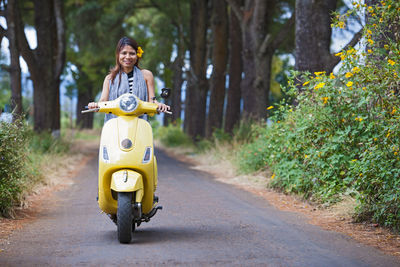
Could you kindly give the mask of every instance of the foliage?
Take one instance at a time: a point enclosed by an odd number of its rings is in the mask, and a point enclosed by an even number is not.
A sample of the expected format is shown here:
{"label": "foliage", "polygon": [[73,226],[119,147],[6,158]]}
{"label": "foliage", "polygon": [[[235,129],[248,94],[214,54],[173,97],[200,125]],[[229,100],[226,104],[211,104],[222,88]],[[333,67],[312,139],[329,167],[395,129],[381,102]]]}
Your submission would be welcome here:
{"label": "foliage", "polygon": [[156,132],[155,136],[165,145],[169,147],[187,146],[191,146],[192,142],[189,136],[184,133],[181,128],[179,123],[175,124],[170,124],[166,127],[159,127]]}
{"label": "foliage", "polygon": [[27,166],[28,155],[26,148],[28,145],[28,129],[22,122],[18,122],[11,124],[0,122],[0,191],[0,215],[7,215],[15,201],[18,199],[20,194],[24,188],[24,181],[30,175]]}
{"label": "foliage", "polygon": [[[351,195],[359,200],[358,213],[360,219],[370,219],[384,225],[400,230],[400,148],[398,142],[400,136],[399,89],[399,80],[400,48],[398,36],[389,34],[400,26],[399,17],[400,5],[399,1],[383,1],[378,5],[369,7],[354,2],[355,9],[365,8],[370,15],[364,30],[364,37],[362,47],[366,47],[366,51],[352,48],[337,54],[342,60],[343,65],[337,75],[320,72],[303,74],[301,78],[292,78],[286,89],[287,94],[297,98],[297,107],[283,103],[272,108],[276,111],[272,119],[273,123],[263,128],[255,140],[242,148],[240,153],[241,169],[247,171],[259,169],[268,164],[272,170],[271,185],[286,192],[301,194],[306,198],[324,202],[333,202],[339,200],[342,195]],[[333,23],[338,27],[344,27],[346,22],[344,16]],[[297,72],[292,77],[300,77]]]}
{"label": "foliage", "polygon": [[0,122],[0,201],[0,216],[7,216],[11,214],[13,206],[19,202],[23,193],[28,191],[43,178],[40,172],[40,166],[42,158],[46,154],[53,154],[66,153],[69,149],[69,142],[62,139],[56,139],[52,137],[50,133],[44,132],[37,134],[24,122],[19,120],[13,123]]}

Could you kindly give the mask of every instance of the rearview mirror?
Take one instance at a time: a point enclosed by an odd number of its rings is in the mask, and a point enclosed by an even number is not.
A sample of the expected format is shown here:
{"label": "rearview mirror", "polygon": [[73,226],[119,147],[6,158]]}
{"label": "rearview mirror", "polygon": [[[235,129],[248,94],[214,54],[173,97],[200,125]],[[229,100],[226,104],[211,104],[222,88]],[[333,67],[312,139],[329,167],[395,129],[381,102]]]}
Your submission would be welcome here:
{"label": "rearview mirror", "polygon": [[164,99],[166,99],[170,96],[171,90],[170,88],[165,88],[161,89],[161,97]]}

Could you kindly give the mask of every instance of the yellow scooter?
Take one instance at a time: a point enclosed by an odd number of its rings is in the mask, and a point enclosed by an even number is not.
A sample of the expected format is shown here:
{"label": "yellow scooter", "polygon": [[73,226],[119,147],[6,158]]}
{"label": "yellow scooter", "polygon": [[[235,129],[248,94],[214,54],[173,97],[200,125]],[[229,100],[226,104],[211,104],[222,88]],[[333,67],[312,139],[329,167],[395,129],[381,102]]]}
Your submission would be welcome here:
{"label": "yellow scooter", "polygon": [[[99,153],[98,202],[100,209],[107,214],[116,223],[118,230],[118,240],[122,243],[130,243],[135,225],[139,226],[143,222],[148,222],[162,206],[157,206],[159,198],[154,195],[157,185],[157,163],[154,154],[152,128],[147,121],[139,118],[139,116],[145,114],[152,116],[158,113],[156,104],[142,101],[132,94],[125,94],[112,101],[99,102],[97,108],[82,111],[82,113],[95,112],[111,113],[119,117],[107,121],[104,125],[102,130]],[[166,98],[169,94],[169,89],[163,89],[162,97]]]}

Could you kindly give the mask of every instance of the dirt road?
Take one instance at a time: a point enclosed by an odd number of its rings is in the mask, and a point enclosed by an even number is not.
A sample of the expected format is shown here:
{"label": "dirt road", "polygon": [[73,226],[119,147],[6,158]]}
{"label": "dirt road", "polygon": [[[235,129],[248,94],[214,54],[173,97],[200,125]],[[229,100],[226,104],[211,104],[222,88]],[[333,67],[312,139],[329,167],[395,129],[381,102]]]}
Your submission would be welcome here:
{"label": "dirt road", "polygon": [[305,218],[298,214],[276,210],[261,198],[231,186],[217,182],[207,174],[190,169],[188,165],[174,160],[158,150],[159,176],[159,191],[160,203],[164,208],[149,223],[141,225],[134,234],[132,244],[122,246],[117,239],[116,227],[105,214],[101,214],[96,202],[97,190],[97,159],[93,158],[83,170],[73,179],[74,184],[65,190],[56,193],[48,200],[36,219],[12,235],[9,245],[0,254],[0,266],[121,266],[125,265],[148,266],[207,266],[211,265],[226,266],[400,266],[398,259],[388,256],[377,250],[357,243],[348,237],[307,224]]}

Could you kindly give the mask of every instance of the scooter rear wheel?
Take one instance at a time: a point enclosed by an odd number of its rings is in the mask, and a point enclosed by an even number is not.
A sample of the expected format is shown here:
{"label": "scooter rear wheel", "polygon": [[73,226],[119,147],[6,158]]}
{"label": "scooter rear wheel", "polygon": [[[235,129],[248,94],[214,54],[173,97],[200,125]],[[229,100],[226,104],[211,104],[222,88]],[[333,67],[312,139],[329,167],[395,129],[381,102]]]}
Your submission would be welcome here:
{"label": "scooter rear wheel", "polygon": [[132,222],[133,218],[132,213],[132,193],[128,192],[118,192],[118,202],[117,217],[118,239],[121,243],[130,243],[132,236]]}

